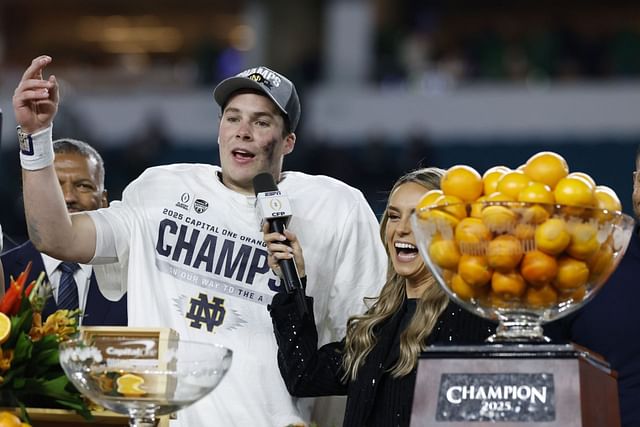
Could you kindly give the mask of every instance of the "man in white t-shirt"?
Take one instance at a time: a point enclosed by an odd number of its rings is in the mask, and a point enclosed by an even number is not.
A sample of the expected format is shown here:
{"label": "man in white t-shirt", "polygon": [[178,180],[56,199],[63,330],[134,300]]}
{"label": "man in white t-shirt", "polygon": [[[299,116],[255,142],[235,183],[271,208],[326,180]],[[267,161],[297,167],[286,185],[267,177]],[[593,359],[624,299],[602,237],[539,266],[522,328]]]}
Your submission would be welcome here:
{"label": "man in white t-shirt", "polygon": [[118,262],[124,264],[129,301],[129,325],[134,326],[167,326],[177,330],[182,338],[220,343],[234,350],[232,366],[216,390],[177,416],[181,426],[282,426],[309,422],[308,410],[289,395],[278,372],[275,340],[266,307],[280,283],[267,264],[267,253],[254,203],[253,179],[258,173],[269,172],[289,199],[294,214],[289,225],[304,246],[309,278],[306,291],[316,299],[315,314],[322,343],[343,337],[348,316],[364,311],[363,297],[377,295],[385,277],[386,256],[379,238],[376,218],[360,191],[332,178],[282,171],[283,158],[294,149],[300,112],[300,102],[294,86],[287,78],[263,66],[247,70],[218,84],[213,95],[221,110],[218,141],[221,167],[204,164],[179,164],[150,168],[125,189],[122,200],[97,211],[68,216],[51,166],[50,151],[51,128],[58,104],[58,85],[54,76],[43,79],[43,70],[52,60],[46,55],[33,60],[16,90],[13,103],[19,130],[26,215],[31,239],[39,249],[61,259],[99,264]]}

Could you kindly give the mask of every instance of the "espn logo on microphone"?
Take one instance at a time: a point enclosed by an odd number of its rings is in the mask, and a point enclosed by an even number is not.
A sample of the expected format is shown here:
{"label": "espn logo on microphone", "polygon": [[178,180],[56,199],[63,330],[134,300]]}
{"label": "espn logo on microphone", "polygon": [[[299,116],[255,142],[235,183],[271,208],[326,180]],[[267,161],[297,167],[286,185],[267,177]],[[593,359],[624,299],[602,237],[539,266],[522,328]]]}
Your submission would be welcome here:
{"label": "espn logo on microphone", "polygon": [[262,221],[278,218],[284,218],[288,220],[291,217],[292,213],[291,207],[288,198],[279,191],[270,191],[268,192],[258,193],[256,200],[256,204],[260,217]]}

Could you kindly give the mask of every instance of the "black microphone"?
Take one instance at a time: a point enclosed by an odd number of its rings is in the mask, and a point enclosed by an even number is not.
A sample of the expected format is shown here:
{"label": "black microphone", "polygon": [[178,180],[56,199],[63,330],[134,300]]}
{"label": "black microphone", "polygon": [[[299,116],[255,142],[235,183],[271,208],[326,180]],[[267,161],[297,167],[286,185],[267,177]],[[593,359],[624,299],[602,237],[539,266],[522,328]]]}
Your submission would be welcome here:
{"label": "black microphone", "polygon": [[[279,191],[272,175],[268,173],[260,173],[254,177],[253,181],[254,191],[256,195],[256,206],[259,211],[261,219],[269,224],[269,231],[283,234],[287,227],[292,214],[290,204],[288,198]],[[299,313],[303,318],[307,311],[304,290],[300,280],[296,265],[294,259],[283,259],[278,261],[282,274],[285,289],[288,294],[295,294],[296,303]],[[286,240],[281,242],[290,246],[290,241]]]}

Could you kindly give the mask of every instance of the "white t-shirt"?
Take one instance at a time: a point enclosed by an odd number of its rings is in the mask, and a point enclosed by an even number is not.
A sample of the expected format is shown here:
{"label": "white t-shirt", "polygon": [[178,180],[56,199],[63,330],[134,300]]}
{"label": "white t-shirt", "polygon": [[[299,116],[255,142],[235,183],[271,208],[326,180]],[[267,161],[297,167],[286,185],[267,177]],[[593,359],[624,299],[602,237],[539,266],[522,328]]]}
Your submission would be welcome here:
{"label": "white t-shirt", "polygon": [[[308,422],[308,415],[287,392],[277,367],[277,348],[267,307],[280,281],[267,264],[267,254],[253,197],[240,194],[225,187],[218,178],[220,167],[200,164],[177,164],[150,168],[126,188],[121,202],[113,202],[109,208],[87,212],[94,220],[97,231],[97,247],[93,263],[124,262],[127,282],[129,326],[142,327],[172,327],[185,339],[216,342],[234,350],[232,366],[216,390],[188,409],[178,412],[180,426],[285,426],[292,423]],[[341,182],[325,176],[312,176],[297,172],[287,172],[278,187],[289,199],[293,213],[289,228],[296,233],[303,248],[308,279],[307,294],[314,297],[320,344],[343,338],[348,317],[364,311],[363,297],[377,296],[386,276],[386,255],[380,240],[375,216],[361,193]],[[224,302],[224,316],[194,317],[204,293],[209,302],[216,298]]]}

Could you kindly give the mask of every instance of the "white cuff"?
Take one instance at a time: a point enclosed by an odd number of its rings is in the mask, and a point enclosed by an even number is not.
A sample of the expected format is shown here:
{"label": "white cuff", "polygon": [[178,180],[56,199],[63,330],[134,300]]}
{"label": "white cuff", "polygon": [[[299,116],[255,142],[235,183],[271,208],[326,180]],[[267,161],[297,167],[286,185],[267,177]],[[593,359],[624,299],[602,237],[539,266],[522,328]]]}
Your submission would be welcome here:
{"label": "white cuff", "polygon": [[54,155],[52,139],[52,125],[31,135],[24,134],[18,126],[18,134],[20,146],[20,160],[22,168],[28,170],[37,170],[42,169],[53,164],[54,159]]}

